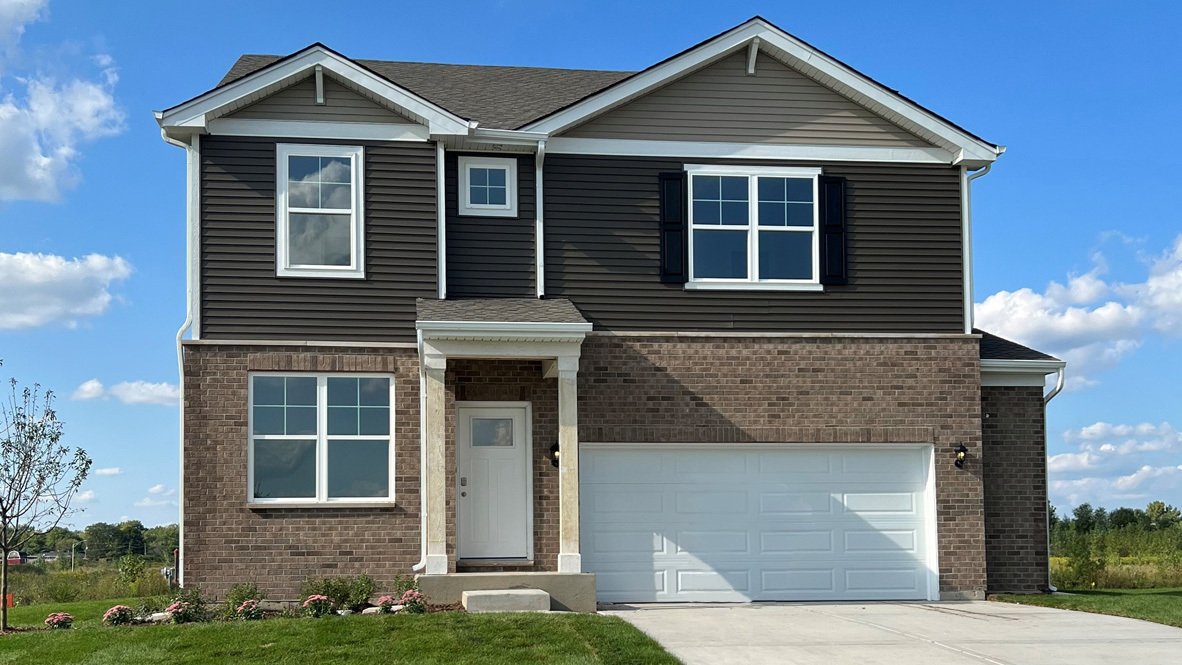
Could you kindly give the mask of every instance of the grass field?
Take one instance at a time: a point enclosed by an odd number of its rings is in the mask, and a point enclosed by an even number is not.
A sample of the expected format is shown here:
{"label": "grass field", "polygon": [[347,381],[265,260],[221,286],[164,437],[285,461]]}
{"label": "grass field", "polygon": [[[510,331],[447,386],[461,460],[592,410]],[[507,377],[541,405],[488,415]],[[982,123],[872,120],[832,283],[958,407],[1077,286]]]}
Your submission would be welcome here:
{"label": "grass field", "polygon": [[582,665],[603,664],[674,665],[679,662],[637,629],[615,617],[572,614],[490,614],[440,613],[416,616],[405,615],[332,617],[320,619],[270,619],[263,621],[109,628],[101,625],[102,614],[114,604],[134,605],[134,599],[19,607],[10,611],[10,623],[15,626],[40,626],[49,612],[64,611],[75,616],[74,630],[23,632],[0,636],[0,664],[27,665],[38,663],[104,665],[177,665],[258,662],[280,665],[306,664],[329,665],[364,662],[441,664],[448,663],[530,664],[535,663]]}
{"label": "grass field", "polygon": [[1001,595],[991,596],[992,600],[1136,618],[1182,628],[1182,588],[1161,589],[1121,589],[1067,590],[1071,595]]}

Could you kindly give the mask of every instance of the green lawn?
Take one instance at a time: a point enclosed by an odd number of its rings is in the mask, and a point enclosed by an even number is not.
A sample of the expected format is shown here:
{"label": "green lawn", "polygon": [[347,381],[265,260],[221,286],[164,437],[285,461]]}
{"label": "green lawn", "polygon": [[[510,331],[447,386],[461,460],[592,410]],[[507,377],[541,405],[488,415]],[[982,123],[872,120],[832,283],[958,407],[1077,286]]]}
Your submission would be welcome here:
{"label": "green lawn", "polygon": [[1069,590],[1070,595],[1002,595],[991,596],[992,600],[1120,616],[1146,620],[1182,628],[1182,588],[1136,589]]}
{"label": "green lawn", "polygon": [[533,663],[590,665],[595,664],[677,665],[678,661],[637,629],[616,617],[570,614],[488,614],[442,613],[418,616],[408,615],[331,617],[320,619],[270,619],[258,622],[169,625],[112,628],[101,626],[102,612],[120,601],[101,601],[13,608],[9,623],[18,626],[40,625],[49,612],[66,611],[76,616],[75,629],[68,631],[40,631],[0,635],[0,664],[29,665],[36,663],[104,665],[254,663],[327,665],[364,662],[433,664],[452,663],[528,664]]}

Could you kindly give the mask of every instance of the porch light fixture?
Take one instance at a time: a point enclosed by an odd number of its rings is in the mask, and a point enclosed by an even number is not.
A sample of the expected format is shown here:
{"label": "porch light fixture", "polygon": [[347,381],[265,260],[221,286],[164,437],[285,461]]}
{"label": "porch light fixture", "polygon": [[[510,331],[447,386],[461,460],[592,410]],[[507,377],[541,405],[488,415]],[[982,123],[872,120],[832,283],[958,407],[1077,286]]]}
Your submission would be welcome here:
{"label": "porch light fixture", "polygon": [[962,444],[954,449],[955,457],[955,466],[958,468],[964,468],[964,466],[968,451],[967,447]]}
{"label": "porch light fixture", "polygon": [[549,449],[550,456],[551,460],[551,465],[556,468],[559,466],[560,449],[558,443],[554,443]]}

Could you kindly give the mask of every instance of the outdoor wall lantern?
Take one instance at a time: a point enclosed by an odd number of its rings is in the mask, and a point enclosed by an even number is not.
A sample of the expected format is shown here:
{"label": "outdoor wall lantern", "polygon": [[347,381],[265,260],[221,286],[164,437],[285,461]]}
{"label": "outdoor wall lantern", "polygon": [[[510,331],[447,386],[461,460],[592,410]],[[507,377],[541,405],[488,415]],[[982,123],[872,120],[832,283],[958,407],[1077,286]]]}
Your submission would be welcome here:
{"label": "outdoor wall lantern", "polygon": [[551,458],[551,465],[556,468],[559,466],[559,462],[560,452],[558,443],[554,443],[549,449],[549,451]]}
{"label": "outdoor wall lantern", "polygon": [[967,456],[968,450],[962,443],[961,445],[954,449],[955,457],[955,466],[958,468],[964,468],[965,461]]}

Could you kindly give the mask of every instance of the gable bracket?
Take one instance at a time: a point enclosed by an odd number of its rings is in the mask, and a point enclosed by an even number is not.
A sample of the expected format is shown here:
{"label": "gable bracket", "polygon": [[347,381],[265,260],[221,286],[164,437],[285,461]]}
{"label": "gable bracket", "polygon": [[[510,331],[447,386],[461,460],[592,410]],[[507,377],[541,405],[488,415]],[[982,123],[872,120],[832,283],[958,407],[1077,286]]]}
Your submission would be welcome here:
{"label": "gable bracket", "polygon": [[756,65],[759,49],[760,41],[761,41],[759,37],[755,37],[750,42],[748,47],[747,64],[747,75],[751,76],[756,74]]}

